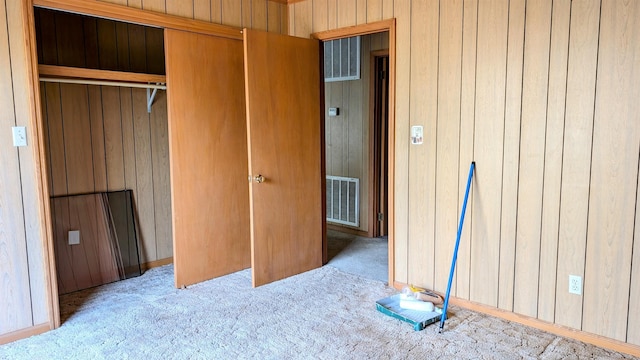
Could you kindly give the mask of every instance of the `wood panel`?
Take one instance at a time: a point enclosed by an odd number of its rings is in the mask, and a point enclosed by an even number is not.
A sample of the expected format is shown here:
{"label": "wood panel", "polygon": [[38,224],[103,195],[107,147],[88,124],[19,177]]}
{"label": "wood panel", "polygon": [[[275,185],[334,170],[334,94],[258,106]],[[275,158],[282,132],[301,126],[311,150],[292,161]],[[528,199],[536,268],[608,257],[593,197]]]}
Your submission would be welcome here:
{"label": "wood panel", "polygon": [[[422,1],[411,4],[411,27],[410,72],[411,76],[409,94],[410,110],[409,114],[410,126],[424,126],[424,143],[420,145],[409,145],[409,153],[408,190],[410,194],[408,204],[408,246],[413,250],[408,253],[408,277],[417,285],[432,289],[434,285],[435,259],[435,241],[434,237],[435,219],[435,184],[437,129],[438,60],[438,19],[439,1]],[[424,51],[414,51],[413,46],[424,49]],[[426,98],[418,100],[418,94],[424,94]]]}
{"label": "wood panel", "polygon": [[[449,270],[457,233],[459,206],[458,191],[460,150],[461,72],[462,67],[463,1],[441,2],[439,25],[439,44],[438,55],[439,59],[437,89],[437,124],[436,129],[428,129],[435,132],[437,140],[436,151],[432,156],[436,159],[434,200],[435,204],[435,248],[433,261],[435,265],[434,278],[434,288],[446,290],[449,276]],[[455,280],[452,284],[452,293],[455,293]]]}
{"label": "wood panel", "polygon": [[251,18],[251,28],[259,30],[268,30],[268,0],[253,0],[250,2]]}
{"label": "wood panel", "polygon": [[[0,333],[7,333],[28,327],[33,325],[29,279],[29,273],[26,232],[24,225],[24,211],[21,191],[3,191],[5,190],[21,190],[20,167],[17,149],[12,146],[11,131],[2,131],[0,135],[0,161],[3,165],[3,170],[0,174],[0,205],[0,276],[5,290],[0,296],[0,306],[3,310],[0,314]],[[0,106],[5,113],[0,119],[0,124],[4,130],[16,125],[16,113],[15,115],[13,76],[10,65],[10,52],[8,20],[5,1],[0,1]],[[11,31],[19,30],[12,26]]]}
{"label": "wood panel", "polygon": [[569,275],[584,276],[586,247],[589,186],[589,175],[591,171],[591,156],[584,156],[591,153],[592,141],[598,38],[600,10],[600,0],[572,2],[571,14],[565,121],[565,134],[563,156],[558,255],[556,286],[556,323],[578,329],[582,328],[582,311],[583,297],[567,292]]}
{"label": "wood panel", "polygon": [[39,104],[34,94],[38,90],[31,87],[37,84],[35,70],[33,63],[37,53],[29,47],[34,41],[35,32],[33,28],[34,19],[30,8],[19,2],[8,2],[7,7],[7,20],[10,33],[9,42],[11,50],[11,68],[14,85],[14,102],[16,125],[26,127],[30,146],[26,148],[19,148],[21,186],[23,190],[22,197],[27,254],[29,261],[29,283],[31,298],[32,321],[34,325],[45,324],[55,325],[57,310],[52,308],[58,304],[51,294],[53,286],[49,280],[50,270],[46,249],[50,238],[46,219],[47,207],[42,203],[43,187],[47,185],[40,168],[41,154],[41,145],[37,139],[42,139],[42,129],[36,122],[36,108]]}
{"label": "wood panel", "polygon": [[549,87],[547,109],[547,125],[545,143],[544,188],[542,199],[542,222],[540,252],[539,286],[538,301],[538,318],[552,323],[555,315],[555,299],[558,238],[562,165],[562,155],[564,136],[564,119],[568,55],[570,11],[571,1],[565,0],[553,2],[551,32],[551,43],[549,63]]}
{"label": "wood panel", "polygon": [[155,214],[156,219],[155,224],[157,255],[158,259],[163,259],[173,256],[172,234],[173,232],[171,219],[172,213],[171,197],[166,195],[171,193],[171,186],[170,177],[166,177],[170,172],[170,167],[167,112],[167,99],[166,92],[160,92],[156,97],[155,104],[150,115],[150,129],[152,161],[153,191]]}
{"label": "wood panel", "polygon": [[523,82],[523,61],[525,34],[525,1],[514,1],[510,1],[509,16],[509,23],[506,83],[505,124],[503,167],[502,203],[500,249],[500,270],[498,288],[498,307],[509,311],[513,310],[514,292],[516,237],[517,208],[518,204],[518,182],[519,172],[521,117]]}
{"label": "wood panel", "polygon": [[[251,182],[249,187],[250,205],[252,284],[258,286],[322,266],[322,252],[318,251],[322,246],[325,231],[324,222],[324,167],[322,162],[323,126],[321,119],[320,62],[320,44],[318,40],[297,38],[257,31],[244,31],[244,72],[246,95],[246,122],[249,166],[248,171],[251,176],[265,175],[265,183]],[[297,95],[296,104],[277,100]]]}
{"label": "wood panel", "polygon": [[[242,43],[233,40],[171,30],[165,30],[166,49],[167,80],[171,85],[168,89],[169,129],[173,233],[175,284],[177,288],[250,267],[249,216],[249,195],[246,181],[248,172],[243,77]],[[200,56],[204,53],[218,56]],[[210,93],[219,94],[211,98]]]}
{"label": "wood panel", "polygon": [[194,1],[174,0],[165,0],[166,12],[167,14],[174,15],[185,18],[194,18]]}
{"label": "wood panel", "polygon": [[634,1],[625,2],[603,1],[601,8],[595,111],[593,133],[591,181],[590,185],[583,312],[583,330],[625,342],[627,333],[626,321],[635,321],[637,314],[629,314],[624,309],[629,309],[629,284],[634,234],[636,202],[632,194],[637,193],[637,167],[640,144],[640,124],[638,120],[640,91],[640,74],[636,69],[640,52],[640,2]]}
{"label": "wood panel", "polygon": [[367,0],[366,9],[366,16],[367,22],[371,22],[378,21],[382,20],[382,7],[383,1],[381,0]]}
{"label": "wood panel", "polygon": [[[110,231],[107,207],[101,195],[81,195],[75,196],[54,198],[52,201],[56,216],[54,230],[56,242],[56,255],[58,266],[58,281],[61,285],[59,293],[63,294],[120,280],[117,261],[113,249],[114,236]],[[80,243],[76,245],[68,245],[68,233],[72,230],[80,231]]]}
{"label": "wood panel", "polygon": [[221,0],[221,15],[222,23],[232,26],[238,27],[242,27],[242,2],[237,0]]}
{"label": "wood panel", "polygon": [[506,60],[507,43],[508,5],[502,1],[479,2],[478,9],[477,59],[476,69],[475,128],[474,150],[476,165],[474,197],[472,205],[473,217],[472,227],[470,297],[482,303],[496,306],[498,293],[494,285],[488,290],[486,284],[498,284],[499,243],[494,240],[500,236],[500,200],[502,172]]}
{"label": "wood panel", "polygon": [[67,173],[67,192],[73,194],[93,192],[95,187],[95,182],[93,178],[93,165],[92,152],[86,150],[91,148],[91,131],[89,119],[86,115],[89,113],[88,104],[88,98],[87,87],[83,85],[65,84],[60,86],[62,103],[62,110],[65,162],[67,169],[74,169],[72,174]]}
{"label": "wood panel", "polygon": [[357,5],[356,0],[343,0],[336,2],[337,8],[336,7],[337,19],[337,25],[339,28],[344,27],[356,25],[357,19]]}
{"label": "wood panel", "polygon": [[[151,83],[166,83],[166,79],[165,75],[146,74],[140,72],[136,73],[117,71],[102,70],[79,68],[61,66],[47,65],[39,65],[39,74],[43,77],[50,77],[70,78],[99,80],[128,82]],[[144,40],[144,34],[136,34]],[[140,60],[144,60],[144,57],[139,57]],[[146,69],[146,65],[137,65],[140,66],[144,66]]]}
{"label": "wood panel", "polygon": [[[463,2],[461,70],[460,119],[460,135],[459,165],[458,174],[464,174],[468,172],[468,167],[474,159],[474,144],[475,110],[474,105],[476,76],[475,71],[477,28],[477,13],[478,3],[474,0]],[[470,283],[471,237],[471,228],[473,220],[473,214],[471,210],[475,184],[470,188],[469,209],[461,237],[457,263],[455,293],[457,297],[469,299]],[[467,179],[463,176],[459,176],[458,185],[458,195],[455,199],[462,199],[465,193]]]}
{"label": "wood panel", "polygon": [[[636,226],[633,244],[633,250],[632,267],[630,283],[629,310],[629,314],[638,314],[640,311],[640,226]],[[631,344],[640,345],[640,323],[636,321],[632,321],[630,316],[627,321],[627,337],[626,341]],[[635,223],[640,225],[640,192],[636,192],[636,196]],[[639,190],[640,188],[640,158],[638,164],[638,177],[637,184]]]}
{"label": "wood panel", "polygon": [[527,2],[526,9],[523,80],[522,95],[522,110],[520,140],[520,150],[518,192],[515,275],[514,284],[514,311],[533,317],[537,316],[537,301],[530,301],[538,298],[538,285],[539,273],[543,183],[544,173],[544,157],[548,87],[549,54],[551,31],[551,11],[552,7],[550,2]]}
{"label": "wood panel", "polygon": [[313,13],[313,27],[312,31],[315,32],[324,31],[328,29],[328,2],[329,1],[325,0],[312,1],[313,9],[312,8]]}
{"label": "wood panel", "polygon": [[[409,246],[408,242],[409,226],[409,212],[407,200],[409,196],[409,142],[410,126],[409,122],[410,110],[411,49],[411,3],[405,0],[393,1],[391,13],[396,17],[396,79],[395,110],[396,116],[395,133],[391,133],[389,137],[394,137],[395,149],[395,163],[388,165],[394,166],[395,180],[397,185],[394,190],[395,195],[393,207],[395,212],[394,224],[395,228],[395,281],[408,283],[409,279],[408,274],[408,262]],[[390,12],[386,6],[382,18]],[[385,0],[385,4],[390,3]]]}
{"label": "wood panel", "polygon": [[212,22],[211,11],[212,4],[210,0],[193,0],[193,15],[194,19],[208,22]]}

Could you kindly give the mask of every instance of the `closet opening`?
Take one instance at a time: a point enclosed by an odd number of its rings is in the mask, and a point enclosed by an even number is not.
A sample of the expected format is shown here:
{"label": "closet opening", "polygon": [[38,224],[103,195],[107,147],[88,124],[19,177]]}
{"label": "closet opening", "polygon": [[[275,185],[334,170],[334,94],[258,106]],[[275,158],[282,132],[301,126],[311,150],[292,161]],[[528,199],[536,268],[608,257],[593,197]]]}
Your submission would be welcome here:
{"label": "closet opening", "polygon": [[[122,278],[114,267],[120,267],[126,279],[141,270],[173,262],[168,129],[163,29],[46,9],[35,7],[34,12],[37,49],[40,77],[40,91],[44,141],[49,183],[51,218],[59,295],[104,284]],[[110,235],[116,234],[119,241],[115,243]],[[117,249],[123,250],[119,257],[114,253]]]}

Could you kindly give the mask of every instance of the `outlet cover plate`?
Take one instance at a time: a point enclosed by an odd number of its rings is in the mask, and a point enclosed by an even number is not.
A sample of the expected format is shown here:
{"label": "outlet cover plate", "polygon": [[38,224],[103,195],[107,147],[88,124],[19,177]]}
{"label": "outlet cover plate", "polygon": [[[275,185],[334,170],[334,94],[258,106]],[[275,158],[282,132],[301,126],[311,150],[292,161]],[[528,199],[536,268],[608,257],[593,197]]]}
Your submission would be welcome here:
{"label": "outlet cover plate", "polygon": [[15,126],[13,127],[12,128],[13,144],[16,148],[17,147],[27,146],[26,129],[26,127],[22,126]]}
{"label": "outlet cover plate", "polygon": [[80,244],[80,235],[79,230],[73,230],[68,232],[68,241],[69,245],[76,245]]}
{"label": "outlet cover plate", "polygon": [[582,278],[581,276],[573,275],[569,275],[569,293],[575,294],[578,295],[582,295]]}

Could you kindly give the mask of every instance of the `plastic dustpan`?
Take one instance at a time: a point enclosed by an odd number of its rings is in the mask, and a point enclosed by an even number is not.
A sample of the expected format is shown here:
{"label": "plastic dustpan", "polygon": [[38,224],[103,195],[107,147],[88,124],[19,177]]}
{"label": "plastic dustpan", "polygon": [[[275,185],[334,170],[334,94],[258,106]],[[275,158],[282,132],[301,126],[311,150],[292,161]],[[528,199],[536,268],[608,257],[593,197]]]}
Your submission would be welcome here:
{"label": "plastic dustpan", "polygon": [[403,294],[398,294],[375,301],[377,310],[387,315],[408,323],[413,325],[415,331],[421,331],[429,325],[439,321],[441,317],[441,312],[431,311],[432,312],[406,309],[400,308],[400,301]]}

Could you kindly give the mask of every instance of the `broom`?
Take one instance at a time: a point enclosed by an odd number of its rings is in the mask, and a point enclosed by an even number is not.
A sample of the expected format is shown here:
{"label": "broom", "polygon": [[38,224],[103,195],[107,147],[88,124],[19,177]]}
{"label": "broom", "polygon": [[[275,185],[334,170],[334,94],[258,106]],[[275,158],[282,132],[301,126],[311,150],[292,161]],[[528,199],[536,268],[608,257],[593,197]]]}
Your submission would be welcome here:
{"label": "broom", "polygon": [[470,166],[468,178],[461,214],[453,256],[447,288],[440,322],[439,333],[442,333],[446,318],[447,311],[450,294],[451,286],[456,264],[458,250],[461,236],[466,209],[469,192],[475,166],[475,161],[473,161]]}

